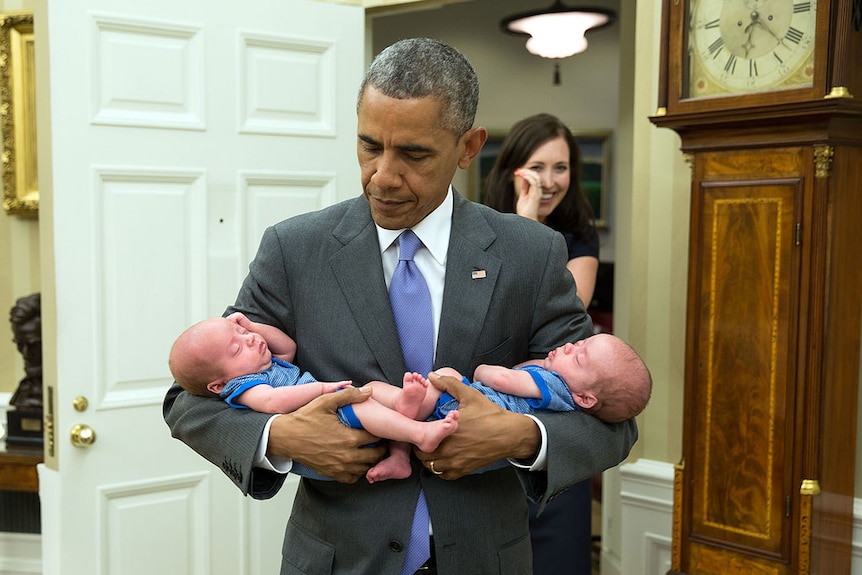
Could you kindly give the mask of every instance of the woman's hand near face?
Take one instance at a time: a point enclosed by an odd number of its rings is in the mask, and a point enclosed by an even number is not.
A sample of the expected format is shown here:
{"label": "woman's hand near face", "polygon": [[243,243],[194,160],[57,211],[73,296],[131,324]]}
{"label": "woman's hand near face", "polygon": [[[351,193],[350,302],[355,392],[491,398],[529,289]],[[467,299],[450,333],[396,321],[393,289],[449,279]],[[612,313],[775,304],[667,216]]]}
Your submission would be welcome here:
{"label": "woman's hand near face", "polygon": [[539,221],[538,213],[542,195],[542,186],[539,174],[524,168],[520,168],[514,171],[514,187],[517,198],[516,205],[516,213],[521,216],[538,221]]}

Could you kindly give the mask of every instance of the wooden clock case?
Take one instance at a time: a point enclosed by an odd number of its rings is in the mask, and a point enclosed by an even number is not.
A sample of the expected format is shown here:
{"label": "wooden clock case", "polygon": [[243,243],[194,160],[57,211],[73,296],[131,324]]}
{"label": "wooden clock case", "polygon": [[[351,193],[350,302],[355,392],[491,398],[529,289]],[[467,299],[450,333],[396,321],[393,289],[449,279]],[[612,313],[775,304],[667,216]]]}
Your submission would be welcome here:
{"label": "wooden clock case", "polygon": [[688,43],[686,1],[664,1],[659,104],[653,124],[677,131],[692,169],[684,404],[683,457],[676,469],[671,573],[698,575],[850,574],[862,307],[862,0],[818,0],[817,30],[811,87],[697,99],[684,98],[684,63]]}

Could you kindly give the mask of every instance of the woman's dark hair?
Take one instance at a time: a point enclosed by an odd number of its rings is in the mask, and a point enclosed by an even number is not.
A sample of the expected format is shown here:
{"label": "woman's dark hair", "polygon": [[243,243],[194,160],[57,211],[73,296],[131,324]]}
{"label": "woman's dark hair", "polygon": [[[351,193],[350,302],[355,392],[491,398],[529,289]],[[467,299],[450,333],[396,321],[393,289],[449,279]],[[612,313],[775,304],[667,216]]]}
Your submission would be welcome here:
{"label": "woman's dark hair", "polygon": [[569,128],[556,117],[549,114],[537,114],[521,120],[514,125],[503,141],[495,163],[487,178],[484,199],[485,204],[499,211],[511,213],[515,213],[515,192],[512,184],[515,170],[524,165],[537,148],[554,138],[563,137],[567,142],[570,152],[570,169],[571,173],[569,189],[559,206],[547,217],[546,223],[555,229],[568,231],[583,239],[588,237],[593,217],[592,208],[580,186],[581,172],[581,159],[580,150],[574,137]]}

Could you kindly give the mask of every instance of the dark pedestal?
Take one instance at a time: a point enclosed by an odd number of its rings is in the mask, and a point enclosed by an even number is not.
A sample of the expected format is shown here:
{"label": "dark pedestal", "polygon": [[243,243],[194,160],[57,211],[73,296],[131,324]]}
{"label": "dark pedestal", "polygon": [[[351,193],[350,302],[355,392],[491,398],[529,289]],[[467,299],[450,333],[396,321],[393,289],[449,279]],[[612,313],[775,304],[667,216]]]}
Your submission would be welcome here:
{"label": "dark pedestal", "polygon": [[43,444],[43,432],[42,425],[43,411],[39,409],[28,409],[14,408],[7,411],[7,431],[6,442],[11,446],[19,446],[32,448],[41,451]]}

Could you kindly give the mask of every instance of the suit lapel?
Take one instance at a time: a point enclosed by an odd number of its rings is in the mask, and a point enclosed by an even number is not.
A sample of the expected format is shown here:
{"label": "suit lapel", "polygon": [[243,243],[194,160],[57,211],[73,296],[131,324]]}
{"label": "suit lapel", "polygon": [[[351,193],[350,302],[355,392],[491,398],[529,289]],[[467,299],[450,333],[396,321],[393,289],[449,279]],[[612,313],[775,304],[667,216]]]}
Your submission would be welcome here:
{"label": "suit lapel", "polygon": [[[486,251],[496,238],[496,234],[481,215],[479,207],[456,193],[452,227],[447,257],[445,286],[435,362],[435,367],[469,365],[475,353],[475,344],[488,310],[501,267],[501,260]],[[463,318],[472,318],[466,323]]]}
{"label": "suit lapel", "polygon": [[383,275],[378,238],[367,202],[363,197],[354,202],[341,221],[334,227],[333,236],[344,245],[330,259],[330,266],[346,299],[352,315],[369,348],[381,367],[387,381],[400,386],[405,369],[401,354],[391,352],[400,346]]}
{"label": "suit lapel", "polygon": [[[481,215],[479,207],[456,193],[452,227],[447,257],[445,286],[434,367],[468,365],[475,354],[474,346],[488,310],[501,267],[501,260],[487,251],[497,236]],[[376,231],[366,200],[358,198],[333,230],[333,236],[344,246],[330,258],[330,265],[341,290],[344,294],[352,315],[388,381],[399,386],[406,369],[401,354],[391,352],[400,347],[384,279]],[[469,323],[463,318],[473,318]]]}

